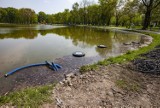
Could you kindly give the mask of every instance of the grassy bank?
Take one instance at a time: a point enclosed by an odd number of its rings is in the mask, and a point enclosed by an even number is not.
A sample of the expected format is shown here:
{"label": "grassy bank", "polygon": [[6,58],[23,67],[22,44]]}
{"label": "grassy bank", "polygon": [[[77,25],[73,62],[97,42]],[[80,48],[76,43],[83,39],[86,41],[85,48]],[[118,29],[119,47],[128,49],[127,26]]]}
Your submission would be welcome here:
{"label": "grassy bank", "polygon": [[129,50],[126,54],[115,57],[111,57],[102,61],[99,61],[98,63],[90,65],[83,66],[80,68],[80,72],[83,73],[88,72],[86,71],[94,70],[98,68],[98,65],[103,65],[107,66],[106,65],[118,63],[119,64],[127,62],[135,59],[136,58],[140,57],[139,55],[150,51],[150,50],[154,49],[155,46],[160,45],[160,36],[159,34],[147,33],[143,32],[141,33],[146,34],[152,37],[153,39],[152,43],[148,46],[147,47],[139,48],[139,50],[130,51]]}
{"label": "grassy bank", "polygon": [[28,88],[23,90],[10,93],[4,96],[0,96],[0,106],[5,105],[11,106],[22,107],[22,106],[26,108],[36,108],[42,104],[46,102],[50,102],[51,100],[50,98],[51,92],[53,89],[54,85],[45,85],[47,86],[36,87]]}

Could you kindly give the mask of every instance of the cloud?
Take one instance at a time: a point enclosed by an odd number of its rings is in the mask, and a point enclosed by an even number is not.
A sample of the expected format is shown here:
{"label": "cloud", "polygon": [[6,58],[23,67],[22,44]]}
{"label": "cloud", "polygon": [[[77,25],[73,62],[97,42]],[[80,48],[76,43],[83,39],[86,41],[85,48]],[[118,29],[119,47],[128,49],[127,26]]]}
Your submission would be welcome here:
{"label": "cloud", "polygon": [[[70,3],[73,4],[76,2],[80,3],[82,0],[66,0]],[[98,3],[98,0],[87,0],[94,3]]]}
{"label": "cloud", "polygon": [[44,3],[49,3],[49,0],[44,0]]}
{"label": "cloud", "polygon": [[73,4],[73,3],[82,1],[80,0],[67,0],[68,2]]}

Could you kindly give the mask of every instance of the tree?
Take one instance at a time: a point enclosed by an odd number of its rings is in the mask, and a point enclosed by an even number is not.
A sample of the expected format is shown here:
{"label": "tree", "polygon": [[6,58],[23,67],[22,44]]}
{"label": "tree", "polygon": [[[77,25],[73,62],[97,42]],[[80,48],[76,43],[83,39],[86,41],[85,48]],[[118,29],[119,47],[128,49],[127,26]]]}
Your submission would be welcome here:
{"label": "tree", "polygon": [[46,17],[46,23],[51,24],[55,22],[54,15],[47,14]]}
{"label": "tree", "polygon": [[117,2],[117,0],[99,0],[100,7],[101,17],[101,24],[104,25],[110,25],[111,18],[114,14],[115,9]]}
{"label": "tree", "polygon": [[87,15],[88,19],[88,23],[93,25],[94,24],[98,24],[100,14],[99,16],[99,5],[95,4],[87,7],[88,14]]}
{"label": "tree", "polygon": [[160,6],[159,6],[157,7],[153,10],[152,17],[152,22],[156,23],[157,26],[158,24],[160,28]]}
{"label": "tree", "polygon": [[92,4],[93,4],[93,2],[86,0],[82,0],[81,5],[82,10],[83,9],[82,13],[83,19],[83,24],[87,24],[88,23],[87,18],[88,17],[86,17],[88,13],[87,8],[89,6]]}
{"label": "tree", "polygon": [[63,22],[63,17],[62,12],[61,12],[54,14],[54,23],[57,24],[62,24]]}
{"label": "tree", "polygon": [[30,24],[38,22],[37,21],[37,14],[36,16],[35,11],[28,8],[21,8],[19,11],[19,23],[26,24]]}
{"label": "tree", "polygon": [[79,11],[78,13],[79,9],[79,4],[77,2],[73,4],[71,14],[71,22],[75,24],[79,22],[80,18],[79,17]]}
{"label": "tree", "polygon": [[139,9],[139,4],[138,0],[134,0],[132,1],[128,1],[125,6],[124,8],[124,12],[123,12],[127,17],[127,19],[125,19],[127,23],[127,25],[130,29],[130,25],[134,22],[133,21],[137,14]]}
{"label": "tree", "polygon": [[19,10],[11,7],[9,7],[5,9],[7,11],[7,15],[5,20],[6,20],[7,23],[16,23],[16,22],[18,11]]}
{"label": "tree", "polygon": [[68,24],[69,23],[69,19],[70,15],[69,9],[65,9],[63,13],[64,15],[63,14],[64,20],[63,18],[64,21],[63,22],[64,24]]}
{"label": "tree", "polygon": [[115,25],[118,26],[119,25],[119,21],[120,19],[123,15],[123,8],[125,4],[126,0],[117,0],[117,3],[115,11],[115,18],[116,22]]}
{"label": "tree", "polygon": [[145,7],[145,18],[143,24],[143,28],[141,29],[145,29],[143,30],[147,29],[150,24],[151,19],[151,15],[153,10],[154,9],[160,5],[160,0],[142,0],[142,2]]}
{"label": "tree", "polygon": [[7,12],[5,9],[1,8],[0,9],[0,21],[1,23],[6,22]]}
{"label": "tree", "polygon": [[38,22],[41,23],[46,23],[46,21],[47,15],[43,12],[42,11],[38,13]]}

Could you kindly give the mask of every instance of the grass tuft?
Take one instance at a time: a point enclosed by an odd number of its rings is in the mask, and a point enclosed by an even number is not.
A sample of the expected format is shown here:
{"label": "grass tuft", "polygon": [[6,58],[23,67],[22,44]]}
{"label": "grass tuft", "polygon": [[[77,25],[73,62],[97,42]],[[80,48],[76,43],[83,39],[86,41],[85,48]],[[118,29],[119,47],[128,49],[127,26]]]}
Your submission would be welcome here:
{"label": "grass tuft", "polygon": [[126,90],[135,92],[140,90],[140,87],[137,83],[133,82],[129,82],[123,79],[124,80],[120,79],[122,80],[117,80],[115,83],[117,86],[121,88]]}
{"label": "grass tuft", "polygon": [[36,108],[42,104],[46,102],[50,102],[51,101],[50,97],[51,93],[52,88],[53,90],[53,85],[48,85],[46,86],[34,87],[25,89],[20,91],[10,93],[5,96],[0,96],[0,107],[1,105],[10,104],[12,106],[21,107],[32,108]]}
{"label": "grass tuft", "polygon": [[95,70],[99,67],[95,64],[91,64],[93,65],[86,65],[81,67],[79,71],[80,71],[81,74],[84,74],[86,72]]}

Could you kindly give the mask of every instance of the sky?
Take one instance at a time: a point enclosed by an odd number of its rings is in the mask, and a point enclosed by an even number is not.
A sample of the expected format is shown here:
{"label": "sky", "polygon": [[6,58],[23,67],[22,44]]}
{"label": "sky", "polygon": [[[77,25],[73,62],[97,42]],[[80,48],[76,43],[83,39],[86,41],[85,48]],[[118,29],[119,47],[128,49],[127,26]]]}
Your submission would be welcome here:
{"label": "sky", "polygon": [[[13,7],[18,9],[23,8],[30,8],[32,9],[37,13],[41,11],[45,12],[47,14],[52,14],[64,11],[64,9],[70,9],[70,10],[72,9],[72,5],[76,2],[80,3],[83,0],[0,0],[0,7],[6,8],[7,7]],[[93,0],[96,2],[99,0]]]}

